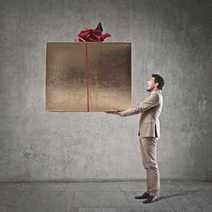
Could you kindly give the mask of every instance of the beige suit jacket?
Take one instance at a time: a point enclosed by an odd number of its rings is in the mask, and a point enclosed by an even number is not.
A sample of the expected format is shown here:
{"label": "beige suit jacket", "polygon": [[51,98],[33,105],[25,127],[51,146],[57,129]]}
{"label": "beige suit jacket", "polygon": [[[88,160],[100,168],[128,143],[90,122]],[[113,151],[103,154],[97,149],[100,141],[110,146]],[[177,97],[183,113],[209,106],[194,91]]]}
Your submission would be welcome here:
{"label": "beige suit jacket", "polygon": [[156,137],[160,138],[160,122],[159,117],[162,110],[163,104],[163,98],[161,89],[156,91],[152,91],[148,97],[147,97],[136,106],[135,107],[131,107],[121,112],[120,113],[121,116],[127,116],[141,113],[139,121],[139,133],[141,137]]}

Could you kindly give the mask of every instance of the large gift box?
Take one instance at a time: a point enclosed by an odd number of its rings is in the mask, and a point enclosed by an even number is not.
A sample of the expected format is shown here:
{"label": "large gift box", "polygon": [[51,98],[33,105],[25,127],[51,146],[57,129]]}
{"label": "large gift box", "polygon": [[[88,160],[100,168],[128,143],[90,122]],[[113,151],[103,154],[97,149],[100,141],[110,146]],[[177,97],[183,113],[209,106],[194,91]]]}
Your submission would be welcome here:
{"label": "large gift box", "polygon": [[46,110],[49,111],[91,112],[108,111],[119,109],[121,110],[130,107],[131,103],[131,43],[127,42],[48,42],[46,52]]}

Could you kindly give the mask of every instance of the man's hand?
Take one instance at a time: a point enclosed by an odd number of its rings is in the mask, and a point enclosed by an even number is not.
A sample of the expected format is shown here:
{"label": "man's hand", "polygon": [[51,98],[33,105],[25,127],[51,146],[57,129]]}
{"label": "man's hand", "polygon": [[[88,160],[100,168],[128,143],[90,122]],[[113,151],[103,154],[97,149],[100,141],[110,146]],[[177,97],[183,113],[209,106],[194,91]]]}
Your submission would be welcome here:
{"label": "man's hand", "polygon": [[120,112],[124,110],[117,109],[113,109],[115,110],[107,111],[103,111],[106,113],[115,114],[116,115],[120,115],[119,111]]}

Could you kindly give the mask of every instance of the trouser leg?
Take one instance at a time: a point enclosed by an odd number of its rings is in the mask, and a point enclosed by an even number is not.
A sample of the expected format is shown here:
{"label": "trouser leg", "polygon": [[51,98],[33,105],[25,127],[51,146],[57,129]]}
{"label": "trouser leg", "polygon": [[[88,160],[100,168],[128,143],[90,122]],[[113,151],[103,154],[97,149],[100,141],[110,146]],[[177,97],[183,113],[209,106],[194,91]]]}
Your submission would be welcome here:
{"label": "trouser leg", "polygon": [[151,194],[155,194],[159,195],[160,189],[160,174],[157,159],[157,138],[153,137],[140,137],[140,146],[142,158],[143,165],[146,170],[146,174],[147,192],[149,192]]}

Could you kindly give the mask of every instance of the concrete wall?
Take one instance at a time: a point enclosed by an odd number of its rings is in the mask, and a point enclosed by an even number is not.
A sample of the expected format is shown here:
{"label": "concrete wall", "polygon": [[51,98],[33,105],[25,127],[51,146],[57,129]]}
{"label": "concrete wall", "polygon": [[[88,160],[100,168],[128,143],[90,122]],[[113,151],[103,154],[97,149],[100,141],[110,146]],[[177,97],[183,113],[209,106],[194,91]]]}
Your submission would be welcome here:
{"label": "concrete wall", "polygon": [[158,157],[160,168],[161,178],[180,179],[212,179],[212,127],[212,97],[211,93],[212,83],[212,35],[212,24],[211,1],[187,0],[96,0],[18,0],[0,0],[0,151],[0,181],[21,180],[30,180],[113,179],[125,178],[130,179],[145,179],[145,173],[142,164],[137,134],[139,115],[121,117],[99,112],[88,113],[78,112],[45,112],[45,82],[46,42],[51,41],[73,41],[76,34],[84,27],[95,27],[100,20],[106,32],[112,33],[112,37],[106,41],[132,41],[132,77],[133,105],[137,104],[149,93],[145,92],[147,78],[153,73],[159,73],[165,78],[164,97],[164,107],[160,118],[161,124],[161,138],[159,142]]}

